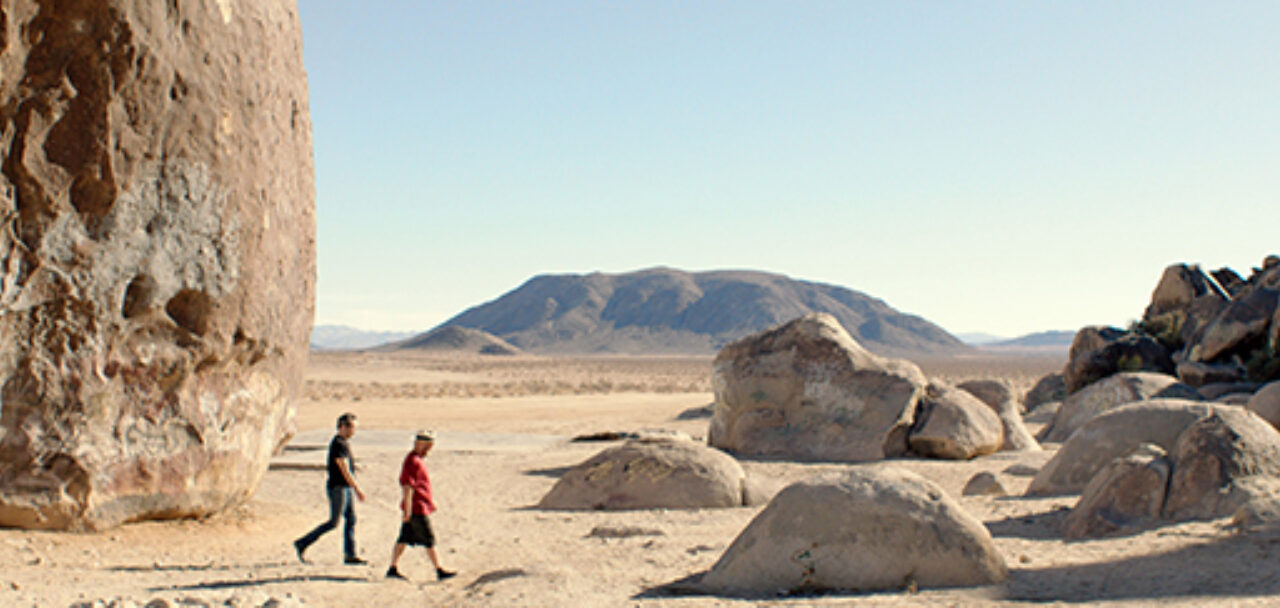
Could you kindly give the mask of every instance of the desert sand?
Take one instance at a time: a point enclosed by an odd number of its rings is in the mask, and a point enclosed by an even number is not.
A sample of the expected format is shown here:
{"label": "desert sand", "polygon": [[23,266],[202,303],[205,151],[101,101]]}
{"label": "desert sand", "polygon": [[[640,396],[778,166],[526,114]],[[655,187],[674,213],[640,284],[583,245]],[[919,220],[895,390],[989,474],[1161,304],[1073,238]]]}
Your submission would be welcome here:
{"label": "desert sand", "polygon": [[[1008,582],[994,587],[750,599],[689,595],[680,582],[707,569],[761,507],[693,511],[551,512],[532,508],[563,471],[611,443],[571,443],[572,436],[601,431],[673,430],[704,437],[708,420],[681,413],[710,404],[710,357],[494,357],[377,353],[313,353],[297,418],[298,433],[268,471],[254,499],[232,511],[200,521],[141,522],[94,534],[0,530],[0,606],[142,605],[160,599],[172,606],[750,606],[754,605],[827,606],[1008,605],[1080,602],[1113,605],[1275,605],[1280,587],[1280,538],[1238,535],[1225,520],[1171,525],[1124,538],[1065,542],[1057,530],[1074,497],[1028,499],[1018,496],[1052,451],[995,454],[963,463],[908,458],[861,466],[902,466],[932,479],[956,497],[972,474],[992,471],[1014,496],[958,498],[990,529],[1011,570]],[[440,436],[428,462],[441,510],[432,518],[446,566],[461,571],[452,581],[436,582],[422,550],[410,550],[400,565],[410,582],[383,579],[398,524],[396,475],[415,428],[435,428]],[[336,416],[347,410],[358,414],[360,426],[352,445],[367,501],[358,504],[357,540],[369,566],[342,565],[340,531],[329,533],[308,551],[309,564],[298,563],[290,542],[326,518],[323,458]],[[1024,392],[1043,374],[1061,368],[1061,358],[989,355],[918,361],[928,374],[951,381],[1002,376]],[[747,472],[778,487],[811,474],[853,465],[744,460]]]}

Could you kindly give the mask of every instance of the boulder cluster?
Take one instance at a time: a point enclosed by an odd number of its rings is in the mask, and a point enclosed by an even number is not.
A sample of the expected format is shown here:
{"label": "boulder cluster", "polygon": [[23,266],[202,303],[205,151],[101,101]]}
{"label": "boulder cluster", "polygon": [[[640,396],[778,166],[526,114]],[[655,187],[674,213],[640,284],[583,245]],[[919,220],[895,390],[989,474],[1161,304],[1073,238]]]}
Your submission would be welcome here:
{"label": "boulder cluster", "polygon": [[865,462],[908,454],[949,459],[966,459],[1004,449],[1039,449],[1018,416],[1020,405],[1008,385],[997,381],[982,381],[956,387],[928,377],[911,361],[874,355],[859,345],[833,316],[814,313],[727,345],[714,360],[713,381],[715,401],[708,439],[711,445],[736,454],[798,460]]}
{"label": "boulder cluster", "polygon": [[1039,436],[1041,441],[1062,443],[1052,459],[1040,470],[1027,488],[1027,495],[1082,494],[1065,523],[1064,536],[1075,538],[1132,533],[1148,526],[1191,519],[1208,519],[1232,516],[1243,523],[1255,522],[1280,509],[1280,431],[1280,297],[1280,257],[1269,255],[1247,280],[1227,268],[1208,273],[1195,265],[1177,264],[1165,269],[1141,320],[1128,329],[1088,326],[1077,332],[1063,373],[1042,379],[1024,401],[1053,414]]}
{"label": "boulder cluster", "polygon": [[1064,377],[1067,392],[1074,392],[1095,381],[1121,371],[1152,371],[1177,376],[1180,381],[1197,388],[1213,384],[1266,383],[1280,378],[1280,256],[1271,255],[1246,279],[1226,267],[1209,273],[1196,265],[1176,264],[1166,268],[1140,321],[1127,330],[1109,327],[1087,327],[1080,330],[1073,341]]}
{"label": "boulder cluster", "polygon": [[805,461],[819,460],[857,463],[905,455],[962,460],[1004,449],[1038,450],[1040,446],[1022,424],[1019,399],[1005,380],[975,380],[956,386],[930,379],[910,361],[877,356],[863,349],[833,316],[815,313],[727,345],[714,362],[714,403],[707,446],[674,436],[636,439],[601,452],[566,471],[537,506],[544,509],[569,510],[739,507],[771,500],[699,582],[706,592],[733,595],[762,595],[830,590],[872,590],[993,584],[1004,579],[1008,570],[987,529],[937,486],[913,473],[896,469],[853,465],[844,471],[808,479],[771,494],[750,478],[730,453]]}

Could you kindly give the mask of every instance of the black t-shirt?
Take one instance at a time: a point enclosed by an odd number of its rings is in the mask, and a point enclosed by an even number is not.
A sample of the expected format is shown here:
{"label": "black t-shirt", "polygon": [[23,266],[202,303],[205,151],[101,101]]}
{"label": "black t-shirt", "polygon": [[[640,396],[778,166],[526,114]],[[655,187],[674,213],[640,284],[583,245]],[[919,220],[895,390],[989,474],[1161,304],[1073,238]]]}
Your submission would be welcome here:
{"label": "black t-shirt", "polygon": [[347,459],[348,471],[354,471],[352,455],[346,438],[339,435],[335,435],[329,446],[327,464],[328,476],[327,487],[345,487],[350,486],[339,468],[336,461],[341,458]]}

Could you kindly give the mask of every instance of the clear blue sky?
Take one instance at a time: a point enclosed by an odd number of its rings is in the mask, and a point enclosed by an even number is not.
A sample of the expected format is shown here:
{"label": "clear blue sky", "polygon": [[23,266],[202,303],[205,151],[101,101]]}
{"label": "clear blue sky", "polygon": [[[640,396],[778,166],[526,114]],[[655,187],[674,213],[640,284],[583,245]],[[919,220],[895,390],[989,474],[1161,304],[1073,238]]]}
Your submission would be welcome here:
{"label": "clear blue sky", "polygon": [[1280,242],[1280,2],[480,2],[299,0],[314,129],[318,218],[318,324],[346,324],[368,329],[425,330],[540,273],[621,272],[660,265],[689,270],[753,268],[851,287],[958,332],[983,331],[1005,335],[1127,321],[1140,315],[1164,266],[1177,260],[1234,267],[1244,275]]}

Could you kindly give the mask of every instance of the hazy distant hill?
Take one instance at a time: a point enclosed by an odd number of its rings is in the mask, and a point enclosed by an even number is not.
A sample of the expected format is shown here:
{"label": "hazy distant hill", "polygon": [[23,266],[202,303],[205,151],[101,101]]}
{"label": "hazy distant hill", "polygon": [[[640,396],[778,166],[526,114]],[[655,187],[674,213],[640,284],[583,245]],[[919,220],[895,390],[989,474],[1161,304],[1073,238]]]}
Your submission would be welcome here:
{"label": "hazy distant hill", "polygon": [[398,350],[407,349],[433,351],[445,351],[475,353],[490,355],[512,355],[520,353],[520,349],[489,333],[478,329],[456,326],[440,327],[404,340],[386,345],[385,348]]}
{"label": "hazy distant hill", "polygon": [[967,333],[954,334],[956,337],[966,344],[975,346],[1000,342],[1006,340],[1005,337],[983,332],[971,332]]}
{"label": "hazy distant hill", "polygon": [[979,348],[986,350],[1016,352],[1033,352],[1045,354],[1060,354],[1065,355],[1069,350],[1075,335],[1075,331],[1065,330],[1059,331],[1049,331],[1034,333],[1011,339],[982,344]]}
{"label": "hazy distant hill", "polygon": [[690,273],[664,267],[624,274],[540,275],[496,300],[467,310],[441,325],[482,329],[526,350],[542,352],[708,353],[735,339],[811,312],[830,312],[868,349],[884,353],[937,353],[965,350],[969,348],[943,329],[919,317],[902,314],[880,300],[843,287],[796,280],[784,276],[752,271],[722,271]]}
{"label": "hazy distant hill", "polygon": [[318,325],[313,328],[309,346],[313,349],[326,350],[355,350],[369,348],[413,336],[412,332],[367,331],[347,326],[337,325]]}

